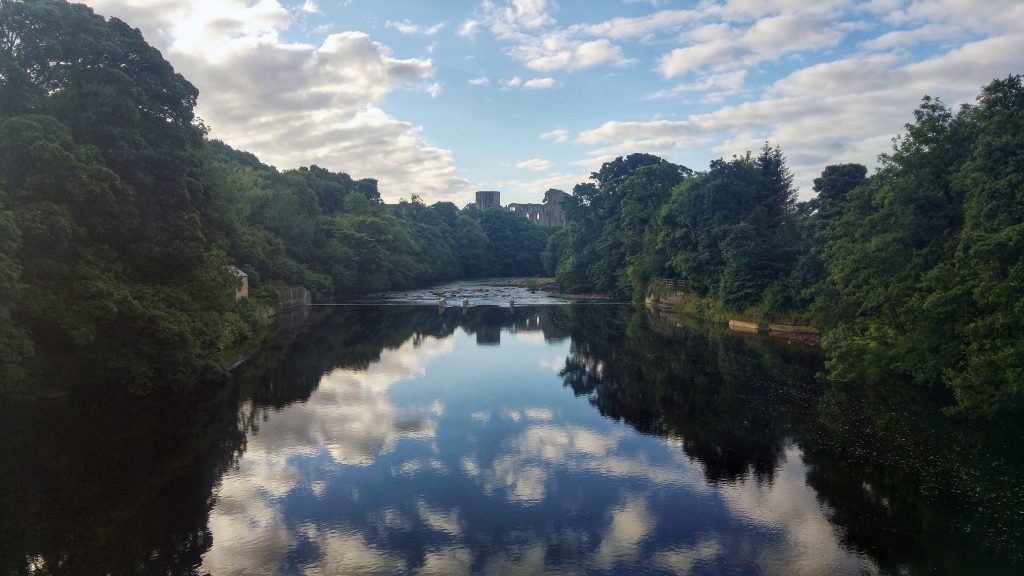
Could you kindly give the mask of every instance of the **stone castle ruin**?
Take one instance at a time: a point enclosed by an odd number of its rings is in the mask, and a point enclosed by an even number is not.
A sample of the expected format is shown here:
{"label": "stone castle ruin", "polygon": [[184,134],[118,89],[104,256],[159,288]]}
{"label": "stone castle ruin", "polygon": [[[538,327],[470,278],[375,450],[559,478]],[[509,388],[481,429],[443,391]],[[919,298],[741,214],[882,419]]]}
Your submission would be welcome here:
{"label": "stone castle ruin", "polygon": [[[507,208],[511,212],[527,219],[536,224],[549,227],[563,227],[567,224],[562,202],[568,194],[557,190],[550,190],[545,195],[543,204],[529,203],[510,203]],[[483,210],[495,208],[500,208],[500,191],[476,191],[476,205],[478,209]]]}

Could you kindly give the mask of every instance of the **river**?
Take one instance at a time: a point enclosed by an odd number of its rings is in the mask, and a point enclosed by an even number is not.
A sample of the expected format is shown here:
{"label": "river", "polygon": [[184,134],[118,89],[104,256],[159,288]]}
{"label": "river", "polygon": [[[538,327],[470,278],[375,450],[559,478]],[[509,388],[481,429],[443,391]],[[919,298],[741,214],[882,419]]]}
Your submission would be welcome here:
{"label": "river", "polygon": [[2,415],[0,569],[10,574],[772,574],[1019,574],[1022,564],[1022,447],[1019,422],[994,427],[944,416],[935,403],[902,390],[871,390],[821,381],[822,360],[817,349],[665,317],[630,305],[562,303],[524,306],[402,306],[389,303],[319,308],[300,327],[280,333],[238,369],[230,384],[185,402],[169,396],[138,399],[56,399],[5,404]]}

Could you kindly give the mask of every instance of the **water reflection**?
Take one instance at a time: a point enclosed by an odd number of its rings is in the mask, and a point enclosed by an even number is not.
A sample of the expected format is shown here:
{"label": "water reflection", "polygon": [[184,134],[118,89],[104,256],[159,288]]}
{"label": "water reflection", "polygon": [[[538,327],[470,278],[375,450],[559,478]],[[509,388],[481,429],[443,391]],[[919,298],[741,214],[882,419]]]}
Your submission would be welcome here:
{"label": "water reflection", "polygon": [[0,568],[9,573],[414,574],[660,573],[816,574],[1017,573],[1020,566],[1021,481],[1008,472],[992,474],[993,462],[1012,468],[1021,463],[1019,430],[1009,425],[996,434],[944,417],[923,399],[891,398],[885,391],[825,386],[814,381],[821,362],[813,349],[730,334],[708,326],[685,326],[629,306],[479,308],[393,307],[341,308],[310,319],[298,332],[283,334],[241,368],[229,393],[186,408],[143,411],[134,406],[105,413],[102,404],[82,413],[66,409],[54,423],[42,413],[11,414],[4,438],[26,438],[3,447],[4,518],[0,522]]}
{"label": "water reflection", "polygon": [[[625,308],[567,307],[517,311],[483,308],[461,313],[423,314],[403,342],[382,347],[366,365],[357,355],[325,368],[312,394],[302,392],[293,404],[272,403],[260,417],[238,470],[226,474],[210,524],[215,544],[201,568],[219,574],[302,572],[443,573],[634,572],[644,570],[675,573],[725,568],[764,573],[876,572],[871,560],[845,550],[830,528],[825,513],[806,484],[798,449],[786,443],[784,411],[801,407],[771,396],[771,388],[789,380],[798,388],[812,388],[813,359],[778,358],[735,341],[709,340],[706,334],[667,334],[631,323],[648,321]],[[559,391],[558,382],[598,407],[598,415]],[[740,416],[738,433],[720,420]],[[373,322],[393,327],[395,320],[384,314]],[[757,430],[767,438],[754,442],[747,430]],[[802,392],[784,400],[811,398]],[[352,325],[350,318],[330,322]]]}
{"label": "water reflection", "polygon": [[232,389],[223,393],[193,396],[187,404],[174,397],[151,397],[146,399],[78,398],[12,402],[0,406],[0,543],[0,574],[124,574],[185,573],[198,564],[212,543],[207,520],[213,505],[212,492],[220,476],[234,464],[245,444],[245,435],[235,417],[239,399]]}

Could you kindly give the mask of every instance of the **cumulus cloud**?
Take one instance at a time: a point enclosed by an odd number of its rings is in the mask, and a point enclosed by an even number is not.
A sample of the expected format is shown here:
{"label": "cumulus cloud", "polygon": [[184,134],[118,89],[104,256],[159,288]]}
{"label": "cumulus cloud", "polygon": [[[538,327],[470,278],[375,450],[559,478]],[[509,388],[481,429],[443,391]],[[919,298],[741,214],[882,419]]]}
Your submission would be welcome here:
{"label": "cumulus cloud", "polygon": [[545,171],[551,168],[552,164],[550,161],[539,159],[531,159],[516,163],[516,167],[523,169],[534,171]]}
{"label": "cumulus cloud", "polygon": [[511,0],[500,4],[487,0],[481,6],[479,20],[468,20],[464,26],[473,23],[466,34],[472,33],[479,22],[485,24],[497,38],[513,45],[506,52],[530,68],[542,71],[585,69],[602,64],[626,65],[632,62],[624,56],[621,48],[605,38],[593,40],[581,38],[572,30],[550,28],[555,22],[553,15],[553,4],[543,0]]}
{"label": "cumulus cloud", "polygon": [[441,92],[440,84],[433,81],[434,67],[430,59],[393,57],[389,48],[361,32],[342,32],[328,36],[319,46],[285,40],[280,37],[295,24],[290,13],[275,0],[263,0],[255,4],[239,0],[171,0],[158,6],[138,0],[93,0],[89,3],[101,14],[117,16],[140,27],[148,40],[162,50],[166,58],[201,90],[197,113],[211,128],[211,136],[256,154],[264,161],[284,169],[314,163],[333,170],[346,171],[356,178],[378,177],[382,196],[389,201],[415,193],[427,200],[441,200],[468,193],[470,184],[458,175],[452,151],[429,144],[420,127],[390,116],[380,106],[386,95],[397,89],[417,90],[434,97]]}
{"label": "cumulus cloud", "polygon": [[479,78],[470,79],[468,84],[475,86],[486,86],[490,84],[490,79],[486,77],[477,77]]}
{"label": "cumulus cloud", "polygon": [[564,129],[556,129],[539,135],[541,139],[550,140],[559,143],[565,143],[569,141],[569,132]]}
{"label": "cumulus cloud", "polygon": [[711,145],[714,151],[727,155],[757,149],[766,138],[781,145],[805,197],[809,191],[811,181],[828,163],[859,162],[871,166],[877,155],[888,150],[890,139],[912,120],[912,111],[924,94],[936,96],[953,105],[971,100],[981,86],[995,78],[1020,71],[1016,55],[1024,51],[1024,35],[1014,34],[972,42],[928,60],[913,63],[894,55],[871,55],[855,56],[800,69],[770,86],[762,98],[720,108],[709,113],[692,115],[682,120],[610,121],[578,135],[579,143],[604,146],[589,153],[593,159],[632,150],[664,154]]}
{"label": "cumulus cloud", "polygon": [[479,21],[470,19],[465,21],[460,27],[458,34],[462,36],[468,37],[473,35],[477,29],[479,25]]}
{"label": "cumulus cloud", "polygon": [[547,77],[543,78],[536,78],[526,81],[523,85],[524,88],[529,89],[545,89],[554,87],[557,84],[554,78]]}
{"label": "cumulus cloud", "polygon": [[485,2],[484,5],[493,18],[497,19],[509,26],[530,29],[536,28],[550,24],[554,22],[551,12],[554,7],[554,2],[550,3],[546,0],[511,0],[500,7],[490,2]]}
{"label": "cumulus cloud", "polygon": [[432,36],[444,28],[445,24],[440,23],[430,26],[423,26],[415,24],[406,19],[401,21],[386,20],[385,27],[394,29],[401,33],[411,35],[418,34],[426,36]]}
{"label": "cumulus cloud", "polygon": [[659,71],[668,79],[684,73],[707,68],[736,68],[776,59],[788,53],[834,46],[845,37],[845,32],[826,19],[804,15],[787,14],[761,19],[745,30],[716,26],[712,39],[703,40],[671,51],[659,60]]}
{"label": "cumulus cloud", "polygon": [[623,55],[622,48],[605,39],[583,41],[574,39],[562,32],[555,32],[536,38],[529,38],[510,49],[509,53],[533,69],[543,71],[568,70],[578,70],[592,67],[602,64],[626,65],[632,62]]}

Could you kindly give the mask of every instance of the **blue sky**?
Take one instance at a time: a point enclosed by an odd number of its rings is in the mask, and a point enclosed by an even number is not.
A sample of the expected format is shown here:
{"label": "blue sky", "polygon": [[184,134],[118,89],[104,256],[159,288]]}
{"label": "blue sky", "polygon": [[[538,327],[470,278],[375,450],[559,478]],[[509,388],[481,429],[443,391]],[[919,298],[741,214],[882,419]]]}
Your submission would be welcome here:
{"label": "blue sky", "polygon": [[293,0],[93,0],[88,3],[100,14],[118,16],[137,28],[201,91],[198,112],[216,136],[283,169],[313,163],[360,177],[376,177],[388,202],[418,194],[427,201],[450,200],[464,206],[477,189],[501,189],[503,203],[538,201],[549,186],[569,190],[603,162],[630,152],[650,152],[700,171],[711,159],[756,150],[765,139],[784,148],[803,198],[811,196],[810,181],[829,163],[858,162],[871,166],[907,121],[923,94],[938,96],[951,105],[970,101],[990,79],[1024,71],[1024,4],[1016,0],[772,0],[686,1],[648,0]]}

